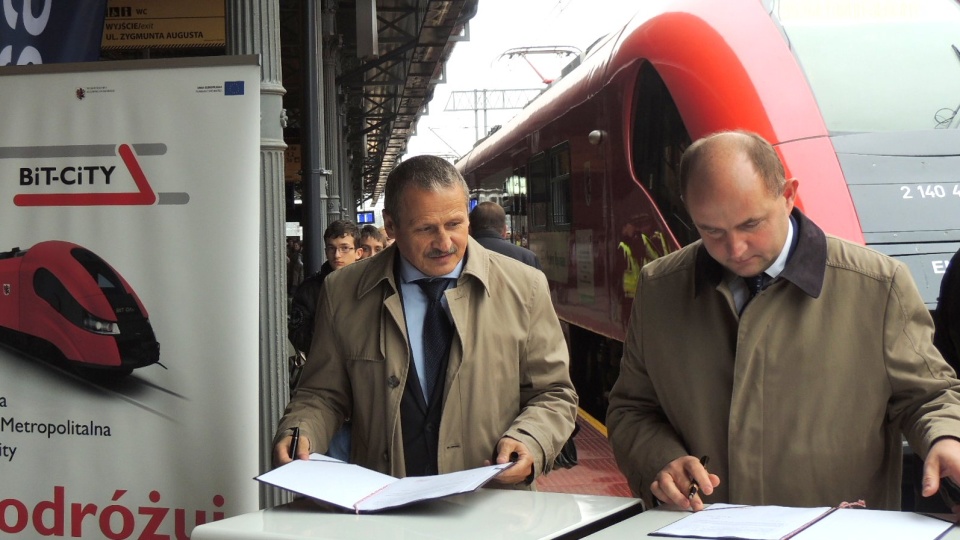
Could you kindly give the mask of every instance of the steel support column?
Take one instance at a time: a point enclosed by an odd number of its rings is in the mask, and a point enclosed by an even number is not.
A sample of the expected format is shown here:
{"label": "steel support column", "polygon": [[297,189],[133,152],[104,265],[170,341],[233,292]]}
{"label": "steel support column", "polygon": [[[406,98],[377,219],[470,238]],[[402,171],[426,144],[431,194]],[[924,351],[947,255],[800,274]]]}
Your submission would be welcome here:
{"label": "steel support column", "polygon": [[322,126],[324,138],[324,161],[333,171],[329,177],[327,206],[326,211],[330,220],[343,219],[355,219],[354,213],[347,209],[344,214],[341,196],[342,185],[349,180],[337,166],[339,149],[342,139],[338,131],[338,107],[336,73],[337,61],[341,53],[335,28],[336,2],[329,0],[324,0],[323,5],[323,55],[322,72],[324,117],[326,121]]}
{"label": "steel support column", "polygon": [[328,207],[329,174],[325,152],[324,129],[326,116],[324,91],[319,59],[324,55],[324,47],[321,38],[321,20],[316,1],[302,2],[302,65],[302,98],[300,127],[301,135],[301,155],[303,191],[303,208],[305,245],[305,275],[311,275],[320,270],[323,261],[324,245],[322,235],[329,222]]}

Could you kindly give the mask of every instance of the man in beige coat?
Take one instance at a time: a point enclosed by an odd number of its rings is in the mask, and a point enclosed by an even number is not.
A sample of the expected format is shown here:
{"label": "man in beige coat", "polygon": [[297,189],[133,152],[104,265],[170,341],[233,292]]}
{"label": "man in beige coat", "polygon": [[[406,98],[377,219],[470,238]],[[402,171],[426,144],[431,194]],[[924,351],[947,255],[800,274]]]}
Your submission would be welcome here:
{"label": "man in beige coat", "polygon": [[[723,132],[693,143],[681,160],[681,192],[701,240],[643,267],[630,321],[619,378],[612,389],[607,422],[617,462],[635,492],[682,508],[702,509],[704,501],[763,505],[832,506],[862,499],[869,508],[900,509],[902,432],[918,455],[925,456],[923,496],[936,494],[942,476],[960,482],[960,383],[932,344],[932,320],[904,264],[859,245],[826,235],[794,206],[799,182],[786,176],[775,150],[759,136],[744,132]],[[768,281],[753,298],[744,279],[752,276]],[[693,480],[700,484],[700,494],[690,496]],[[710,456],[707,468],[697,458]]]}
{"label": "man in beige coat", "polygon": [[[543,273],[512,259],[486,250],[468,236],[468,191],[462,177],[447,161],[427,155],[409,158],[389,175],[385,189],[384,225],[396,242],[380,254],[331,274],[321,292],[316,317],[314,342],[301,381],[278,427],[274,451],[275,464],[289,462],[292,427],[301,430],[295,457],[305,460],[310,452],[325,452],[334,433],[346,417],[352,420],[352,462],[396,477],[452,472],[515,459],[517,463],[497,476],[501,483],[526,488],[539,475],[548,471],[575,424],[577,399],[568,374],[568,352]],[[442,300],[453,329],[446,369],[441,371],[436,393],[425,386],[422,340],[425,300],[417,278],[450,278]]]}

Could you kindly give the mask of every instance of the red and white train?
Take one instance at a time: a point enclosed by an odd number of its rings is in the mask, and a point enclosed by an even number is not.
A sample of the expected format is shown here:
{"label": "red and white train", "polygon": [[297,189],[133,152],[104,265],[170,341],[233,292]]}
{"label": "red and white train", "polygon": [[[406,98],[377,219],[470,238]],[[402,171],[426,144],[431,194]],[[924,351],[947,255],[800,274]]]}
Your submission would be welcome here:
{"label": "red and white train", "polygon": [[159,363],[159,346],[145,308],[127,281],[103,259],[86,248],[69,242],[51,240],[41,242],[28,249],[13,249],[0,254],[0,342],[34,355],[46,355],[52,346],[71,366],[86,370],[123,375],[131,373],[133,369]]}
{"label": "red and white train", "polygon": [[605,406],[604,394],[616,375],[637,266],[698,238],[679,198],[677,173],[680,155],[691,141],[718,130],[745,129],[757,132],[775,145],[790,176],[800,180],[798,206],[827,232],[852,239],[906,262],[931,310],[936,304],[941,276],[960,243],[960,4],[953,0],[651,0],[625,25],[598,41],[578,63],[508,123],[480,142],[457,164],[476,195],[498,193],[507,211],[514,238],[537,253],[548,276],[557,310],[569,331],[575,381],[588,411],[602,416]]}

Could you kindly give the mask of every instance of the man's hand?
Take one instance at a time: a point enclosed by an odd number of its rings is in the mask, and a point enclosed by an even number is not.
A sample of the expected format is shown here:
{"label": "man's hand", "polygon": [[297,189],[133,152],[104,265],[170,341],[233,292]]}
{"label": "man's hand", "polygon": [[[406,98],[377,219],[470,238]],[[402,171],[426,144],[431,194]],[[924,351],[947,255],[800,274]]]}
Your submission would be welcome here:
{"label": "man's hand", "polygon": [[[937,493],[940,487],[941,478],[948,478],[960,486],[960,440],[948,437],[937,440],[931,448],[924,462],[924,467],[921,494],[925,497],[929,497]],[[950,509],[954,514],[960,517],[960,504]]]}
{"label": "man's hand", "polygon": [[[533,457],[526,446],[518,440],[508,437],[502,437],[498,443],[497,448],[497,452],[496,463],[501,464],[515,461],[515,464],[501,472],[493,480],[503,484],[516,484],[526,480],[533,472]],[[485,460],[483,465],[487,466],[492,464],[489,460]]]}
{"label": "man's hand", "polygon": [[720,480],[717,475],[708,473],[706,469],[697,458],[689,455],[673,460],[660,471],[651,486],[652,495],[665,504],[674,506],[681,509],[702,510],[704,506],[699,493],[694,495],[692,499],[688,497],[694,479],[699,485],[699,492],[706,496],[712,494],[715,487],[719,486]]}
{"label": "man's hand", "polygon": [[[278,467],[292,461],[290,457],[290,448],[293,436],[286,436],[278,442],[274,448],[273,457],[274,466]],[[305,460],[309,459],[310,451],[310,443],[307,437],[301,434],[298,441],[296,454],[295,458]]]}

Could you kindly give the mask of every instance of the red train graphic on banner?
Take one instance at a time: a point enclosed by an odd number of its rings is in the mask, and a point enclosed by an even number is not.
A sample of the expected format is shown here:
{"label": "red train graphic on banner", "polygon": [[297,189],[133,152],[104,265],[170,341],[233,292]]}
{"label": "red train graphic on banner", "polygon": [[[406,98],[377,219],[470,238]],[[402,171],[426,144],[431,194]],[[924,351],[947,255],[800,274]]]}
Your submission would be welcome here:
{"label": "red train graphic on banner", "polygon": [[69,242],[52,240],[41,242],[28,249],[15,248],[0,254],[0,340],[7,345],[32,355],[37,355],[54,347],[71,365],[128,375],[132,370],[159,362],[159,346],[144,306],[127,281],[102,258],[85,248]]}

